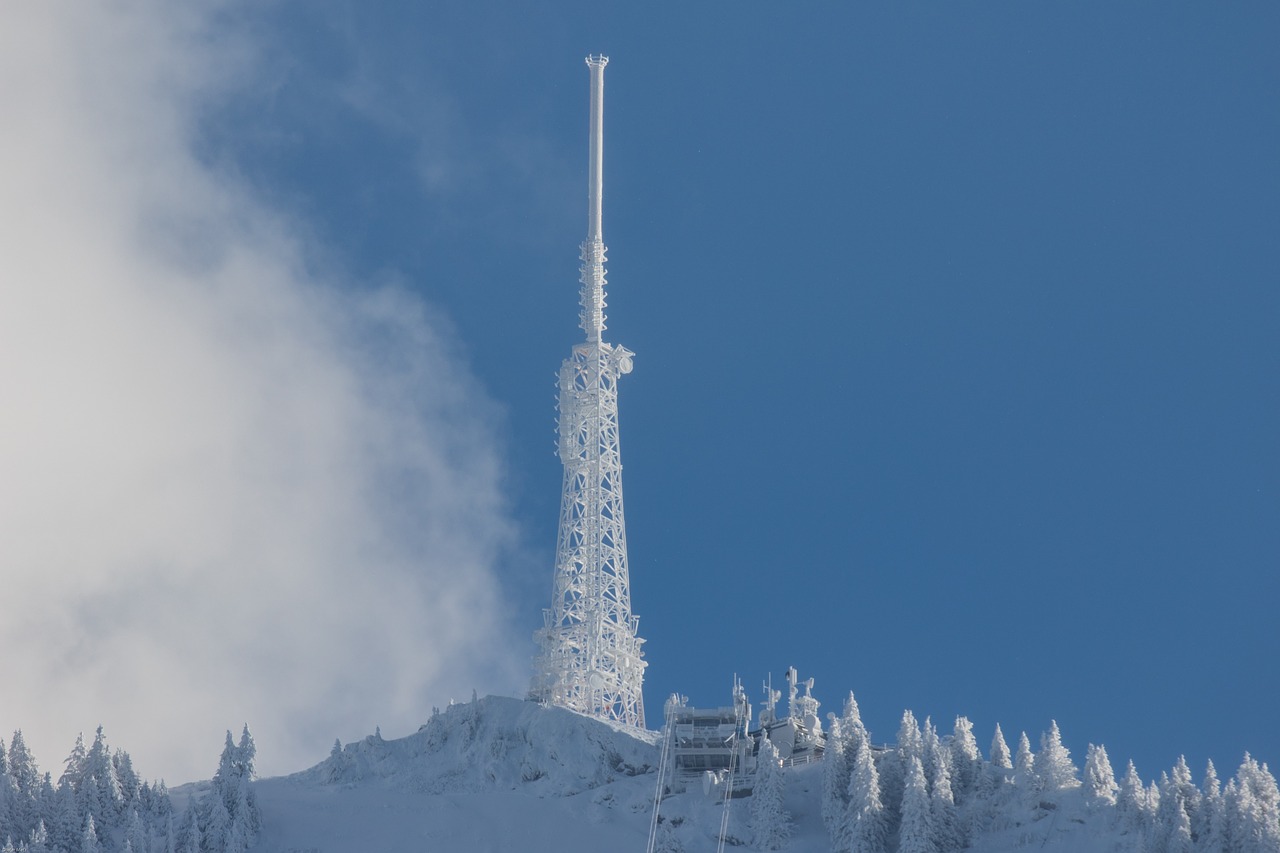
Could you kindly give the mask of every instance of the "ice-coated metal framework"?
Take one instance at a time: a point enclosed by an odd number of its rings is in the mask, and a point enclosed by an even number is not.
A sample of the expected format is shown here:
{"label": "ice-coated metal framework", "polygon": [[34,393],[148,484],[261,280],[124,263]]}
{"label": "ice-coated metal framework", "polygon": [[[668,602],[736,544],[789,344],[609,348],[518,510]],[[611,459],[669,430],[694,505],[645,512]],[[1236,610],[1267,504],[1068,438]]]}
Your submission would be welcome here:
{"label": "ice-coated metal framework", "polygon": [[534,634],[540,648],[532,688],[533,695],[543,702],[644,728],[642,689],[644,667],[637,619],[631,612],[618,431],[617,380],[632,369],[633,352],[601,340],[605,325],[606,250],[602,235],[603,151],[603,77],[607,56],[587,56],[591,86],[587,237],[581,246],[580,324],[587,337],[562,364],[559,380],[558,450],[564,471],[552,604],[544,613],[544,627]]}

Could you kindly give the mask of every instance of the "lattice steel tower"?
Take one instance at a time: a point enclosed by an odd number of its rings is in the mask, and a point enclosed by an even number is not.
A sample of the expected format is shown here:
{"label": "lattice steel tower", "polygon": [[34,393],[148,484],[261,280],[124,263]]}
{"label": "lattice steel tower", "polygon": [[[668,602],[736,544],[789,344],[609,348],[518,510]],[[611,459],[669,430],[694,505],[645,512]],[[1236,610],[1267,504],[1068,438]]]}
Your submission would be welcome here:
{"label": "lattice steel tower", "polygon": [[617,379],[632,370],[632,351],[603,341],[606,273],[601,224],[603,139],[603,77],[607,56],[587,56],[591,85],[587,238],[581,246],[581,327],[587,337],[562,364],[559,380],[558,450],[564,469],[552,606],[544,612],[545,626],[535,634],[540,648],[531,692],[543,702],[644,728],[642,691],[644,667],[637,619],[631,612],[618,432]]}

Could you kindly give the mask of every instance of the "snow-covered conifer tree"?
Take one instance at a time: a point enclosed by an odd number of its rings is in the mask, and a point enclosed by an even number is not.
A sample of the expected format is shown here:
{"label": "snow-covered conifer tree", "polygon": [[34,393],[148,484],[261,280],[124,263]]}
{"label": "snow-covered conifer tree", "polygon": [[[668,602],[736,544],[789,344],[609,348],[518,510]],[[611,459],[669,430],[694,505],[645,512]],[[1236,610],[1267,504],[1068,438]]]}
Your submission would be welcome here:
{"label": "snow-covered conifer tree", "polygon": [[37,826],[31,833],[26,844],[26,853],[48,853],[50,849],[49,844],[49,837],[44,820],[42,819],[38,821]]}
{"label": "snow-covered conifer tree", "polygon": [[125,839],[131,843],[133,850],[145,853],[147,849],[146,838],[146,831],[141,818],[136,809],[131,809],[127,817],[125,827]]}
{"label": "snow-covered conifer tree", "polygon": [[[1189,817],[1185,809],[1179,804],[1172,812],[1173,823],[1169,828],[1163,850],[1169,853],[1193,853],[1194,848]],[[1180,803],[1182,798],[1178,795],[1177,799]]]}
{"label": "snow-covered conifer tree", "polygon": [[1226,833],[1230,849],[1235,853],[1273,853],[1280,850],[1280,790],[1274,777],[1266,766],[1259,763],[1247,753],[1233,781],[1235,787],[1230,794],[1223,794],[1227,809]]}
{"label": "snow-covered conifer tree", "polygon": [[978,776],[981,771],[982,760],[972,724],[966,716],[956,716],[950,747],[951,752],[953,776],[952,780],[954,792],[959,803],[966,801],[976,788]]}
{"label": "snow-covered conifer tree", "polygon": [[848,696],[845,700],[842,711],[841,721],[842,727],[847,734],[851,734],[853,730],[857,729],[866,730],[860,714],[860,709],[853,692],[851,690]]}
{"label": "snow-covered conifer tree", "polygon": [[990,762],[993,767],[1004,769],[1013,769],[1010,752],[1000,727],[997,722],[990,752]]}
{"label": "snow-covered conifer tree", "polygon": [[921,729],[910,709],[904,711],[898,732],[897,747],[898,757],[905,771],[909,770],[910,759],[914,757],[923,761],[923,735]]}
{"label": "snow-covered conifer tree", "polygon": [[845,737],[841,721],[831,714],[825,748],[823,753],[821,815],[825,825],[834,839],[837,828],[846,811],[850,769],[845,757]]}
{"label": "snow-covered conifer tree", "polygon": [[347,757],[344,751],[340,740],[336,738],[334,744],[331,750],[325,771],[327,781],[334,782],[343,778],[347,765]]}
{"label": "snow-covered conifer tree", "polygon": [[6,833],[16,835],[21,841],[35,825],[38,818],[35,801],[39,794],[42,778],[33,756],[27,747],[21,730],[16,730],[13,734],[7,756],[7,772],[0,787],[4,794],[5,813],[0,813],[0,821],[7,820],[4,826]]}
{"label": "snow-covered conifer tree", "polygon": [[791,820],[783,805],[784,778],[777,750],[766,735],[762,735],[757,758],[757,764],[752,796],[750,819],[753,836],[758,850],[779,850],[790,836]]}
{"label": "snow-covered conifer tree", "polygon": [[1147,853],[1190,853],[1189,846],[1191,842],[1190,825],[1180,790],[1175,782],[1166,774],[1162,774],[1159,784],[1159,803],[1148,829],[1145,847]]}
{"label": "snow-covered conifer tree", "polygon": [[907,772],[912,758],[923,761],[923,737],[919,726],[913,713],[909,709],[904,711],[898,731],[896,748],[879,768],[883,800],[889,815],[890,826],[896,829],[900,821]]}
{"label": "snow-covered conifer tree", "polygon": [[111,822],[122,815],[124,804],[124,795],[101,724],[97,729],[94,741],[88,752],[85,763],[85,781],[81,784],[82,806],[102,821]]}
{"label": "snow-covered conifer tree", "polygon": [[1086,799],[1092,806],[1115,806],[1119,789],[1114,777],[1113,769],[1104,746],[1089,743],[1084,770],[1084,780]]}
{"label": "snow-covered conifer tree", "polygon": [[198,809],[195,803],[191,803],[187,808],[175,837],[177,853],[200,853],[203,843],[199,822]]}
{"label": "snow-covered conifer tree", "polygon": [[938,762],[935,768],[935,774],[930,786],[933,827],[936,845],[939,851],[948,851],[959,850],[967,845],[967,835],[959,821],[951,783],[949,761],[944,760]]}
{"label": "snow-covered conifer tree", "polygon": [[927,782],[931,791],[940,773],[945,773],[949,781],[952,775],[950,750],[943,748],[936,727],[932,724],[931,719],[927,717],[922,730],[922,762],[925,769]]}
{"label": "snow-covered conifer tree", "polygon": [[1040,790],[1040,781],[1035,771],[1034,755],[1031,750],[1029,739],[1024,730],[1020,736],[1018,745],[1014,758],[1014,781],[1020,792],[1029,801]]}
{"label": "snow-covered conifer tree", "polygon": [[207,853],[221,853],[225,851],[232,823],[232,818],[220,796],[212,795],[202,801],[202,805],[206,811],[202,817],[200,829],[201,847]]}
{"label": "snow-covered conifer tree", "polygon": [[68,786],[77,791],[85,774],[85,766],[87,759],[87,752],[84,742],[83,733],[78,733],[72,750],[64,764],[64,771],[59,780],[59,787]]}
{"label": "snow-covered conifer tree", "polygon": [[133,767],[131,758],[127,752],[117,749],[112,756],[112,763],[120,786],[122,801],[126,808],[136,806],[139,796],[142,782]]}
{"label": "snow-covered conifer tree", "polygon": [[242,817],[249,842],[254,839],[261,828],[261,817],[255,794],[250,784],[256,777],[254,762],[256,755],[256,745],[246,723],[237,748],[237,756],[239,764],[239,776],[237,790],[237,816]]}
{"label": "snow-covered conifer tree", "polygon": [[1120,790],[1116,794],[1116,816],[1122,829],[1126,831],[1142,831],[1147,824],[1147,792],[1142,783],[1142,777],[1138,776],[1138,768],[1133,766],[1133,761],[1129,760],[1129,765],[1120,781]]}
{"label": "snow-covered conifer tree", "polygon": [[1168,775],[1163,773],[1159,783],[1153,780],[1145,789],[1144,810],[1148,827],[1150,827],[1154,822],[1159,809],[1161,798],[1161,786]]}
{"label": "snow-covered conifer tree", "polygon": [[911,755],[908,761],[901,811],[898,853],[938,853],[933,825],[933,811],[927,788],[923,766],[919,756]]}
{"label": "snow-covered conifer tree", "polygon": [[98,837],[94,821],[93,816],[89,815],[86,820],[86,823],[81,838],[80,853],[102,853],[102,847]]}
{"label": "snow-covered conifer tree", "polygon": [[857,734],[861,741],[850,776],[848,795],[848,806],[836,836],[839,843],[832,846],[839,853],[886,853],[889,837],[888,815],[880,795],[879,779],[873,754],[864,729]]}
{"label": "snow-covered conifer tree", "polygon": [[205,849],[221,851],[230,843],[252,844],[261,826],[261,818],[251,783],[254,776],[254,762],[256,746],[246,724],[238,744],[233,740],[230,730],[226,734],[225,743],[210,790],[201,804],[203,842]]}
{"label": "snow-covered conifer tree", "polygon": [[46,824],[50,834],[51,845],[63,851],[78,849],[82,831],[82,818],[78,806],[76,792],[70,783],[61,784],[57,791],[54,804],[51,808]]}
{"label": "snow-covered conifer tree", "polygon": [[13,734],[7,757],[7,767],[9,775],[17,792],[33,798],[39,790],[42,776],[33,756],[27,747],[21,730],[16,730]]}
{"label": "snow-covered conifer tree", "polygon": [[1237,837],[1238,831],[1237,824],[1240,808],[1238,799],[1240,794],[1238,781],[1233,777],[1224,785],[1222,793],[1223,803],[1223,809],[1220,833],[1223,841],[1224,850],[1228,853],[1237,853],[1240,847]]}
{"label": "snow-covered conifer tree", "polygon": [[1209,759],[1201,787],[1201,806],[1193,820],[1192,833],[1197,842],[1198,849],[1204,853],[1225,853],[1225,838],[1223,834],[1224,804],[1220,782],[1213,762]]}
{"label": "snow-covered conifer tree", "polygon": [[1201,806],[1201,793],[1198,787],[1193,782],[1191,772],[1184,756],[1180,756],[1171,773],[1170,780],[1180,799],[1181,806],[1186,813],[1190,822],[1194,824]]}
{"label": "snow-covered conifer tree", "polygon": [[153,825],[148,834],[148,853],[178,853],[175,822],[172,811],[162,818],[160,823]]}
{"label": "snow-covered conifer tree", "polygon": [[1035,758],[1034,767],[1036,774],[1039,778],[1042,791],[1053,792],[1079,786],[1080,782],[1077,775],[1077,769],[1070,759],[1069,751],[1062,743],[1060,733],[1056,721],[1051,721],[1051,730],[1041,735],[1041,747]]}

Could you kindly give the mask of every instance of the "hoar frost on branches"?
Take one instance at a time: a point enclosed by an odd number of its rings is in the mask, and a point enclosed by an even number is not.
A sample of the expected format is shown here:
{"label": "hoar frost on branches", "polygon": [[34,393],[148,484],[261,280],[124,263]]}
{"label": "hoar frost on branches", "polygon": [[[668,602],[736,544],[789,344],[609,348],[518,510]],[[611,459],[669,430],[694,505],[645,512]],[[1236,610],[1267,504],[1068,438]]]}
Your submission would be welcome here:
{"label": "hoar frost on branches", "polygon": [[41,773],[19,730],[7,750],[0,743],[0,836],[12,853],[76,853],[84,849],[100,849],[105,846],[134,853],[167,853],[171,839],[172,804],[163,782],[152,784],[141,781],[127,752],[109,749],[103,730],[99,726],[91,749],[86,749],[83,736],[78,737],[55,787],[50,773]]}
{"label": "hoar frost on branches", "polygon": [[829,718],[829,725],[823,757],[822,775],[821,814],[825,827],[834,835],[847,807],[850,770],[845,754],[845,736],[841,721],[832,714]]}
{"label": "hoar frost on branches", "polygon": [[755,780],[752,795],[750,818],[752,831],[756,846],[763,850],[779,850],[790,836],[791,820],[783,805],[784,778],[777,749],[767,737],[762,737],[759,748]]}
{"label": "hoar frost on branches", "polygon": [[226,735],[226,742],[210,789],[195,807],[195,826],[191,832],[184,833],[183,843],[191,848],[193,836],[198,839],[199,849],[204,853],[243,853],[252,845],[261,827],[261,818],[251,783],[254,777],[254,762],[256,747],[246,724],[238,744],[233,740],[230,730]]}
{"label": "hoar frost on branches", "polygon": [[1080,785],[1075,765],[1071,762],[1069,752],[1062,742],[1060,733],[1056,721],[1051,721],[1051,729],[1041,735],[1041,748],[1034,759],[1034,770],[1039,782],[1040,789],[1045,792],[1056,792]]}
{"label": "hoar frost on branches", "polygon": [[1010,752],[999,724],[997,722],[990,752],[990,762],[995,768],[1008,769],[1013,768]]}
{"label": "hoar frost on branches", "polygon": [[1119,789],[1114,777],[1113,769],[1104,746],[1096,746],[1090,742],[1087,751],[1084,773],[1085,793],[1090,803],[1096,805],[1115,806]]}
{"label": "hoar frost on branches", "polygon": [[838,853],[885,853],[889,838],[888,816],[881,797],[879,779],[867,732],[863,729],[857,732],[858,745],[849,779],[847,808],[832,833],[834,850]]}
{"label": "hoar frost on branches", "polygon": [[928,791],[923,766],[919,757],[912,755],[908,759],[901,813],[898,853],[939,853],[934,827],[932,803]]}

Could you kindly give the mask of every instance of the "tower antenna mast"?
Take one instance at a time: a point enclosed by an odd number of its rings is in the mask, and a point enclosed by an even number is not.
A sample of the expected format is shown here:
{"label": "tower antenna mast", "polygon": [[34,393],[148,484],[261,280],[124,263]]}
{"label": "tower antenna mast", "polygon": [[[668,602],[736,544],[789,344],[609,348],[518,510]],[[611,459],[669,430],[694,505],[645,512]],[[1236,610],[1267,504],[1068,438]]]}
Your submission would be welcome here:
{"label": "tower antenna mast", "polygon": [[641,728],[645,727],[642,688],[644,667],[637,619],[631,611],[618,430],[617,379],[631,371],[634,352],[602,340],[605,323],[606,248],[602,236],[603,167],[603,107],[605,55],[587,56],[591,86],[587,236],[580,248],[580,325],[586,335],[562,364],[559,377],[558,451],[564,471],[551,608],[544,611],[544,627],[535,634],[539,649],[531,693],[542,702]]}

